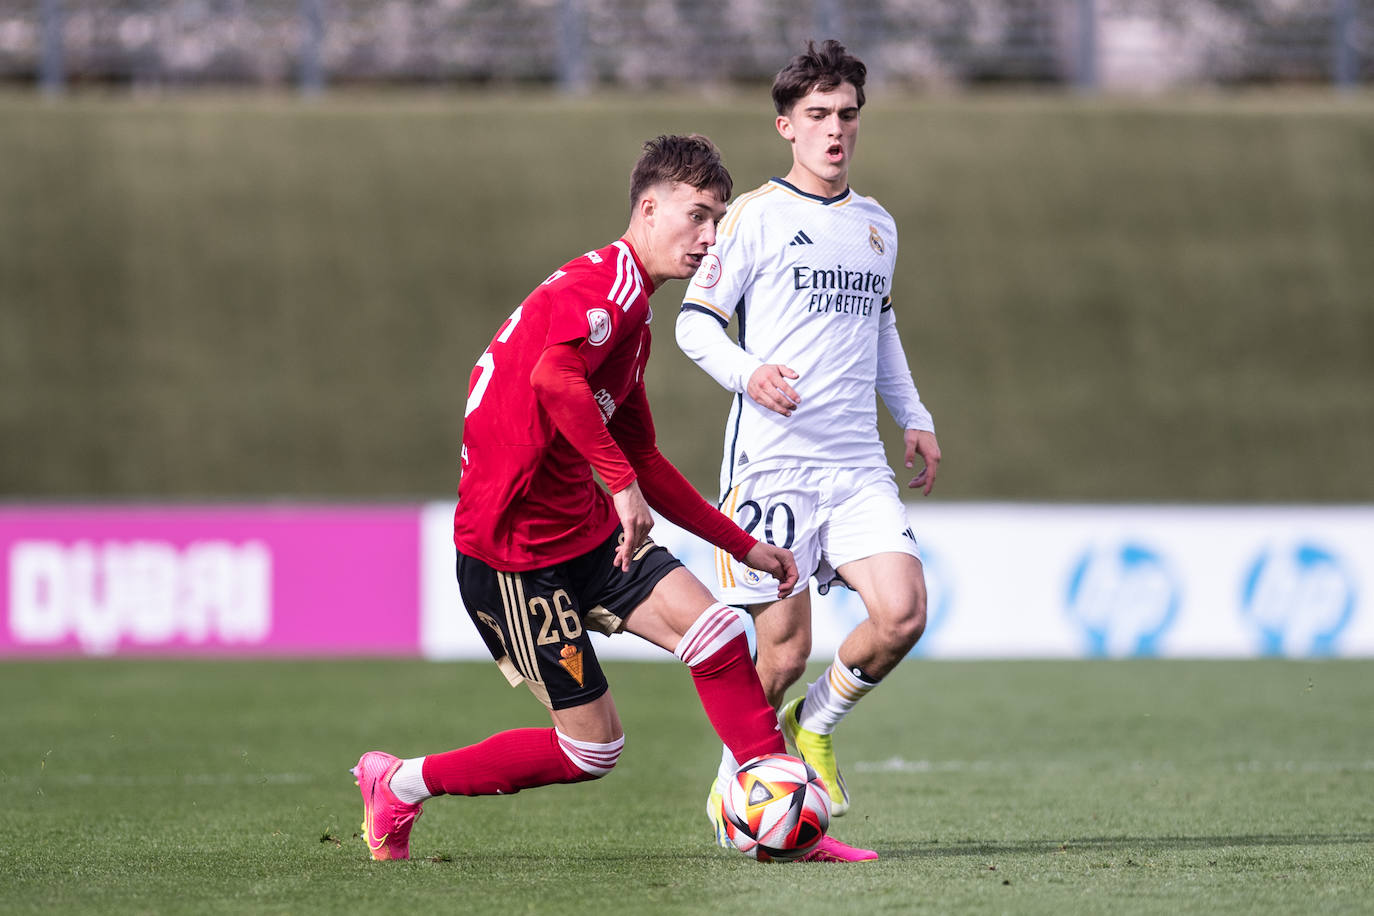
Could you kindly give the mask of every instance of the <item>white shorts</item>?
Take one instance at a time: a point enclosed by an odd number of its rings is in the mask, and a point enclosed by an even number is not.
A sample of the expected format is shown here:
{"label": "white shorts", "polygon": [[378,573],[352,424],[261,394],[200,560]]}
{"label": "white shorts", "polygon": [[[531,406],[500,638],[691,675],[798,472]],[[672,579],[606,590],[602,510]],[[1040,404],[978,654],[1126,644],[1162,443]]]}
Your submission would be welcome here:
{"label": "white shorts", "polygon": [[[720,509],[754,537],[793,551],[801,578],[792,594],[807,589],[810,576],[815,576],[821,594],[839,579],[834,570],[847,563],[882,553],[902,553],[921,558],[893,472],[888,468],[807,467],[760,471],[747,476],[726,494]],[[735,605],[765,604],[777,599],[776,581],[769,575],[753,570],[717,547],[715,594],[724,603]]]}

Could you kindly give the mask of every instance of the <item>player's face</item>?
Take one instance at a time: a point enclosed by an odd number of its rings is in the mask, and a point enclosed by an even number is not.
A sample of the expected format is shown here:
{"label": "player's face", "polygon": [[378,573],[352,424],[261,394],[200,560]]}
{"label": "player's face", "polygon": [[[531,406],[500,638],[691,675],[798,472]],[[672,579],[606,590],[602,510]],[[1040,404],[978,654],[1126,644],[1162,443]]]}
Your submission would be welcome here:
{"label": "player's face", "polygon": [[670,186],[662,185],[652,191],[655,200],[649,227],[653,265],[647,264],[656,285],[663,280],[689,278],[695,274],[709,248],[715,241],[717,224],[726,211],[725,203],[712,191],[698,189],[679,181]]}
{"label": "player's face", "polygon": [[852,84],[845,82],[830,90],[815,90],[797,101],[790,112],[777,118],[776,125],[780,134],[792,144],[794,164],[787,181],[805,192],[824,197],[835,197],[848,187],[848,173],[857,141],[860,119],[857,91]]}

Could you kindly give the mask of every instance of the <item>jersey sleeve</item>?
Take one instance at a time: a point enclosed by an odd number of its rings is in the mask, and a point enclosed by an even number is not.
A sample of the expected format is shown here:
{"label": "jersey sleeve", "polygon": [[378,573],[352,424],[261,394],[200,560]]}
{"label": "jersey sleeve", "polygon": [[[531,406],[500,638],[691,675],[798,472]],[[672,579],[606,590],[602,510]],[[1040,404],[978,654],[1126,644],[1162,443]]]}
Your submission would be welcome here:
{"label": "jersey sleeve", "polygon": [[560,270],[545,281],[543,294],[546,298],[549,318],[547,334],[544,343],[546,348],[564,344],[574,345],[585,362],[589,374],[602,364],[610,348],[605,346],[612,336],[615,322],[620,319],[623,310],[613,301],[615,276],[599,271],[572,273]]}
{"label": "jersey sleeve", "polygon": [[726,332],[730,319],[747,293],[754,275],[757,249],[758,223],[751,215],[747,197],[737,202],[721,223],[717,238],[688,287],[676,325],[676,340],[682,351],[728,391],[743,392],[750,376],[763,362],[737,345]]}
{"label": "jersey sleeve", "polygon": [[758,541],[704,499],[692,485],[658,449],[653,422],[643,384],[637,387],[615,413],[611,426],[611,431],[637,473],[641,491],[649,505],[668,520],[714,545],[722,548],[741,562]]}
{"label": "jersey sleeve", "polygon": [[764,362],[746,351],[730,338],[724,327],[708,314],[683,307],[677,319],[675,330],[676,340],[680,349],[719,384],[729,391],[740,393],[745,391],[750,377]]}
{"label": "jersey sleeve", "polygon": [[904,430],[934,431],[933,418],[921,400],[906,358],[896,324],[895,314],[889,305],[885,305],[880,316],[877,363],[876,390],[893,417]]}
{"label": "jersey sleeve", "polygon": [[539,401],[565,439],[588,461],[613,493],[618,492],[633,483],[637,474],[607,429],[589,384],[587,366],[579,351],[569,344],[555,344],[544,349],[531,372],[530,383]]}

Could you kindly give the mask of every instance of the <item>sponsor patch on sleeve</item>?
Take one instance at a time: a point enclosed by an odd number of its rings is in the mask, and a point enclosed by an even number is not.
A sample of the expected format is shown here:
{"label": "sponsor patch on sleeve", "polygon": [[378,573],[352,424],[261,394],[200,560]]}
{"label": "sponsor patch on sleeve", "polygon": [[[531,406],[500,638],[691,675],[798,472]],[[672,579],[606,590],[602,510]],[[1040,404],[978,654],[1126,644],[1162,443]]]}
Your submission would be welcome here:
{"label": "sponsor patch on sleeve", "polygon": [[588,330],[588,342],[595,346],[599,346],[605,343],[610,337],[612,328],[610,314],[605,308],[594,308],[587,310]]}
{"label": "sponsor patch on sleeve", "polygon": [[722,273],[722,266],[718,257],[714,253],[709,253],[704,256],[693,281],[698,286],[705,289],[713,288],[720,280]]}

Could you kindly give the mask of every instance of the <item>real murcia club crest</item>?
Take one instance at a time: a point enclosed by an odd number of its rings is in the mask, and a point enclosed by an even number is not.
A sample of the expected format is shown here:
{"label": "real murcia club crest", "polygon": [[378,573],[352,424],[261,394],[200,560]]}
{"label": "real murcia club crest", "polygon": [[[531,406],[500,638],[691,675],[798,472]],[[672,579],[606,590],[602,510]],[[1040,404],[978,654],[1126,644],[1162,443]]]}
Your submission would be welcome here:
{"label": "real murcia club crest", "polygon": [[559,663],[572,676],[579,686],[584,686],[583,659],[582,652],[575,645],[564,644],[560,651]]}
{"label": "real murcia club crest", "polygon": [[611,321],[609,312],[602,308],[594,308],[587,311],[587,318],[589,327],[588,340],[592,345],[597,346],[604,344],[611,334]]}
{"label": "real murcia club crest", "polygon": [[885,246],[883,241],[875,226],[870,225],[869,230],[869,243],[873,250],[879,255],[883,255],[885,251]]}

